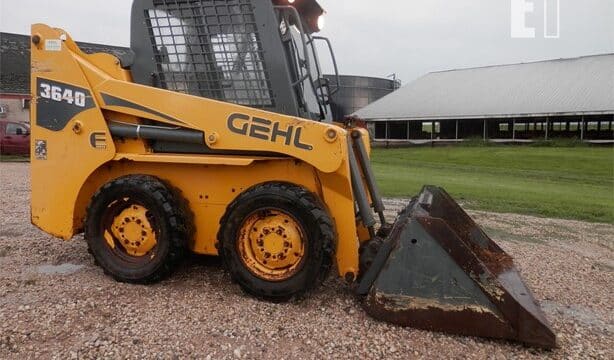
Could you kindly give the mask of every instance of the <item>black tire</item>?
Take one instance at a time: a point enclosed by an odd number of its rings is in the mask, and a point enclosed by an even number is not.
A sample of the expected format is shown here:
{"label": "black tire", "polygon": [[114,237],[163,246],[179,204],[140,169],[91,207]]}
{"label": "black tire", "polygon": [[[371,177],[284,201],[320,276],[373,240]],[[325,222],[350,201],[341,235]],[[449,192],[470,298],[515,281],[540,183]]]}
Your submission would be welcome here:
{"label": "black tire", "polygon": [[[144,284],[158,281],[170,274],[184,258],[191,231],[188,223],[190,219],[186,204],[181,197],[173,192],[171,188],[155,177],[143,175],[129,175],[114,180],[101,187],[93,197],[88,208],[85,223],[85,236],[88,246],[88,251],[93,255],[96,262],[106,274],[121,282]],[[144,256],[133,256],[127,253],[115,235],[109,235],[109,220],[116,217],[123,211],[134,205],[147,209],[146,216],[156,240],[155,245]],[[105,231],[113,240],[113,247],[105,236]]]}
{"label": "black tire", "polygon": [[[229,206],[221,221],[221,226],[218,236],[220,252],[233,280],[239,284],[244,291],[259,298],[274,301],[286,301],[293,297],[302,295],[325,280],[331,269],[335,237],[331,218],[318,198],[308,191],[300,187],[283,183],[266,183],[249,189],[235,199]],[[238,250],[239,232],[246,218],[262,209],[272,209],[279,210],[292,216],[300,225],[304,231],[305,252],[301,262],[301,267],[289,278],[277,281],[268,280],[258,276],[248,269],[242,260]]]}

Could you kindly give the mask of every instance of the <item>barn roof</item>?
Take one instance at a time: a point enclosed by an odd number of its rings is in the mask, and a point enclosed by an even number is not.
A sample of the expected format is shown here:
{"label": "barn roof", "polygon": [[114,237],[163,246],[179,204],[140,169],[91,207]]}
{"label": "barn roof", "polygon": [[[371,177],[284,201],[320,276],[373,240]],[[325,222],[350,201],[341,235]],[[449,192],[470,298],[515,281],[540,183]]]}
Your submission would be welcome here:
{"label": "barn roof", "polygon": [[[0,93],[5,94],[30,94],[30,36],[26,35],[7,33],[0,33]],[[129,50],[126,48],[106,45],[87,43],[77,43],[85,53],[105,52],[120,56]]]}
{"label": "barn roof", "polygon": [[366,120],[422,120],[511,117],[598,114],[614,114],[614,54],[604,54],[591,56],[508,65],[492,66],[436,72],[430,73],[356,112],[356,115]]}

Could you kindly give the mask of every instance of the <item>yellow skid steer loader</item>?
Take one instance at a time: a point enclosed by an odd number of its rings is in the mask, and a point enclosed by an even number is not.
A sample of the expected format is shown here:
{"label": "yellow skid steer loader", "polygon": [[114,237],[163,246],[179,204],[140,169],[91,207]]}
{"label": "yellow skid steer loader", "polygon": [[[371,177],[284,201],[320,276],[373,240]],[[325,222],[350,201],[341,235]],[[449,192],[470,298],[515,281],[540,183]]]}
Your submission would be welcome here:
{"label": "yellow skid steer loader", "polygon": [[66,241],[82,231],[96,263],[118,282],[151,283],[168,275],[188,252],[221,256],[233,279],[247,292],[260,298],[279,301],[301,294],[320,284],[334,264],[339,275],[363,298],[365,308],[373,317],[403,325],[454,333],[517,340],[529,345],[552,348],[556,339],[543,314],[506,253],[500,249],[442,189],[427,185],[391,225],[386,223],[383,206],[369,161],[369,134],[350,119],[334,123],[331,114],[332,85],[322,75],[315,43],[326,44],[335,63],[329,40],[315,35],[323,24],[323,10],[315,0],[133,0],[131,50],[119,58],[103,53],[85,54],[65,31],[40,24],[32,25],[32,189],[31,212],[33,225]]}

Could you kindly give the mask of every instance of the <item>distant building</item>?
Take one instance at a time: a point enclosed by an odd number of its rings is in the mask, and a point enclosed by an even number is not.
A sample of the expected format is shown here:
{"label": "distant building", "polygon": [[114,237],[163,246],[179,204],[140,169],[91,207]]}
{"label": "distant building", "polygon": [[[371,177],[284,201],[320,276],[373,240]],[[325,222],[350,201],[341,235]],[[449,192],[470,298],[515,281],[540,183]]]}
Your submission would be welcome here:
{"label": "distant building", "polygon": [[[30,96],[30,36],[17,34],[4,33],[0,33],[0,119],[22,122],[29,122]],[[128,49],[124,48],[97,44],[85,43],[78,43],[82,50],[88,53],[101,52],[106,52],[119,56],[126,53]]]}
{"label": "distant building", "polygon": [[30,79],[29,62],[30,60],[29,37],[19,35],[0,33],[0,119],[21,122],[29,122],[30,95],[29,84]]}
{"label": "distant building", "polygon": [[576,58],[435,72],[426,75],[354,113],[366,121],[377,141],[392,143],[398,142],[406,143],[456,142],[470,137],[499,142],[523,142],[541,139],[572,138],[594,142],[614,142],[614,53]]}

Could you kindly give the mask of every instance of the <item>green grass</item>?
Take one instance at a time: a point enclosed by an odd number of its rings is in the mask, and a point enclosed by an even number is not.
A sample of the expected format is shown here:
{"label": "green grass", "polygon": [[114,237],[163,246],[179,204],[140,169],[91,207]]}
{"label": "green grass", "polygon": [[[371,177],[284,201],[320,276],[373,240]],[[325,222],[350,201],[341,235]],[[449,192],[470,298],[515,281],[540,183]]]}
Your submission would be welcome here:
{"label": "green grass", "polygon": [[499,212],[510,212],[568,219],[575,219],[599,222],[614,223],[614,149],[595,147],[537,147],[515,146],[489,146],[485,147],[449,147],[390,149],[373,149],[372,162],[383,196],[410,197],[418,193],[423,185],[428,184],[442,186],[455,198],[469,208]]}
{"label": "green grass", "polygon": [[8,155],[0,155],[0,162],[29,162],[29,160],[30,160],[28,156]]}

